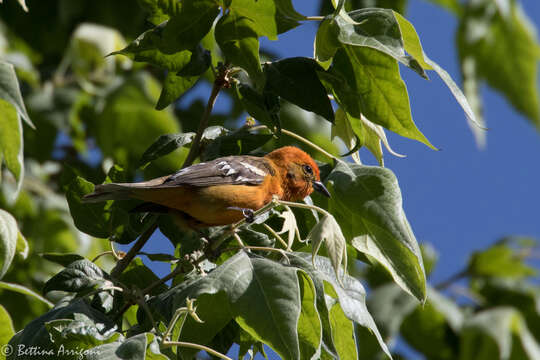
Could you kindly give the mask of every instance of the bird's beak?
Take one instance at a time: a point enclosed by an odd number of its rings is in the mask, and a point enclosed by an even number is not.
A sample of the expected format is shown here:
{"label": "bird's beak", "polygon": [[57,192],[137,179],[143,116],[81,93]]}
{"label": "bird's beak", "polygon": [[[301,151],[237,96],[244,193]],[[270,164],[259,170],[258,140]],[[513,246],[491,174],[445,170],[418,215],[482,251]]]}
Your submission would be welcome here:
{"label": "bird's beak", "polygon": [[319,192],[328,197],[332,197],[331,196],[329,192],[322,182],[318,181],[313,181],[312,183],[313,189]]}

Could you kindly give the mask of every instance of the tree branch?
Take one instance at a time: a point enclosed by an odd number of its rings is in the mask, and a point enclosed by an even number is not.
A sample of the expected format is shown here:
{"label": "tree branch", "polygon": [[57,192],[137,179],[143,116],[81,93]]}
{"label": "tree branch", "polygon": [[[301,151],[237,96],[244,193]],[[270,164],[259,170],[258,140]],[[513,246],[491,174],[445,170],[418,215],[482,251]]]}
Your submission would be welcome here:
{"label": "tree branch", "polygon": [[113,269],[111,273],[111,278],[117,278],[125,269],[133,259],[146,243],[157,228],[157,223],[155,223],[143,233],[132,247],[120,261],[116,265]]}
{"label": "tree branch", "polygon": [[219,93],[222,88],[230,86],[229,81],[229,68],[225,65],[221,65],[218,69],[218,73],[213,85],[212,91],[207,103],[207,105],[199,123],[199,126],[195,137],[192,143],[190,150],[182,168],[192,165],[199,154],[200,143],[204,132],[208,125],[210,115]]}

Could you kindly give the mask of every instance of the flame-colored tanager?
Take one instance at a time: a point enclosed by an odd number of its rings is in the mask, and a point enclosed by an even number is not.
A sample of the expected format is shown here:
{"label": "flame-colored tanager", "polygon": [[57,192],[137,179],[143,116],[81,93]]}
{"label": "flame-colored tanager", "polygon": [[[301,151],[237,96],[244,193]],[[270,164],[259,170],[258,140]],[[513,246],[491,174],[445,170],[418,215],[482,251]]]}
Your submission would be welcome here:
{"label": "flame-colored tanager", "polygon": [[245,156],[228,156],[186,167],[173,174],[143,182],[133,183],[111,183],[96,186],[95,192],[85,196],[85,202],[95,202],[107,200],[120,200],[132,198],[146,201],[137,209],[151,211],[158,208],[176,213],[180,212],[192,227],[204,227],[231,224],[242,219],[247,211],[255,211],[271,201],[275,194],[280,200],[291,201],[301,200],[316,190],[327,196],[331,196],[320,180],[319,168],[308,154],[294,146],[286,146],[273,151],[263,157]]}

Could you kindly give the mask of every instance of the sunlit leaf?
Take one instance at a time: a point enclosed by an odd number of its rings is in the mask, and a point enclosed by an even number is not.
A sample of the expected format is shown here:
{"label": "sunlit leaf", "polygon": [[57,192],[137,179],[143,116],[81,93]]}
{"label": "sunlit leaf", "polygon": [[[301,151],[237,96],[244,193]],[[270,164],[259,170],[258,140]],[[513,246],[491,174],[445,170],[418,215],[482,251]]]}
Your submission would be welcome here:
{"label": "sunlit leaf", "polygon": [[[530,26],[530,21],[522,10],[519,4],[515,2],[507,2],[506,10],[493,1],[479,1],[466,7],[464,17],[460,24],[457,37],[459,54],[462,61],[471,55],[476,61],[479,78],[487,81],[490,86],[502,93],[517,110],[527,116],[531,122],[540,128],[540,107],[538,85],[537,79],[540,50],[534,29]],[[493,59],[506,59],[503,61],[493,61]]]}
{"label": "sunlit leaf", "polygon": [[19,293],[30,297],[38,300],[42,302],[48,306],[49,308],[53,308],[53,304],[39,294],[28,288],[24,286],[17,284],[0,281],[0,289],[7,290]]}
{"label": "sunlit leaf", "polygon": [[4,100],[16,108],[17,113],[30,127],[35,128],[27,112],[20,90],[17,78],[13,65],[0,60],[0,99]]}
{"label": "sunlit leaf", "polygon": [[17,190],[14,194],[10,194],[10,199],[16,199],[24,177],[23,141],[23,131],[20,119],[15,107],[3,99],[0,99],[0,169],[3,163],[6,167],[13,175],[17,183]]}
{"label": "sunlit leaf", "polygon": [[328,70],[332,78],[328,78],[332,83],[334,92],[340,105],[350,114],[358,118],[363,114],[371,121],[388,129],[402,136],[417,140],[435,149],[422,133],[418,130],[412,119],[407,90],[405,85],[399,74],[398,64],[388,56],[372,49],[367,48],[344,45],[343,49],[337,52],[332,67]]}
{"label": "sunlit leaf", "polygon": [[421,301],[425,301],[426,291],[425,276],[420,251],[415,237],[403,211],[401,195],[396,177],[390,170],[382,168],[339,163],[328,177],[328,187],[332,195],[329,204],[329,209],[338,219],[346,238],[350,239],[356,249],[373,257],[384,266],[391,274],[393,278],[401,287]]}
{"label": "sunlit leaf", "polygon": [[461,360],[485,360],[498,358],[501,359],[529,359],[531,360],[540,358],[540,346],[535,340],[527,327],[521,313],[510,307],[499,307],[491,309],[484,310],[465,320],[461,334]]}
{"label": "sunlit leaf", "polygon": [[324,243],[329,257],[337,277],[343,263],[343,269],[346,270],[347,266],[347,262],[346,241],[339,225],[331,214],[323,216],[319,221],[312,229],[306,238],[311,242],[312,248],[312,261],[315,261],[315,258],[322,244]]}
{"label": "sunlit leaf", "polygon": [[86,259],[85,259],[75,261],[70,264],[59,273],[54,276],[46,282],[43,288],[43,293],[46,294],[53,290],[57,290],[71,292],[82,292],[95,287],[105,282],[107,275],[98,266]]}
{"label": "sunlit leaf", "polygon": [[19,230],[16,221],[11,214],[0,208],[0,279],[5,275],[8,270],[15,255],[16,251]]}
{"label": "sunlit leaf", "polygon": [[234,65],[241,67],[246,70],[255,84],[261,84],[263,80],[259,56],[259,43],[255,25],[252,20],[241,15],[237,15],[233,10],[217,21],[215,29],[215,36],[218,44],[227,59]]}

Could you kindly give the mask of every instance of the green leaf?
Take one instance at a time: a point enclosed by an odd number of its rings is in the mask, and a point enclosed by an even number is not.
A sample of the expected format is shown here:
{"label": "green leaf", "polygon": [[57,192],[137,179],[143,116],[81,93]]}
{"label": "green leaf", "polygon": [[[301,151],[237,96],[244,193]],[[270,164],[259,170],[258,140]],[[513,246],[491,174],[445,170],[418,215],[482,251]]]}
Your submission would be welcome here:
{"label": "green leaf", "polygon": [[271,91],[298,106],[306,110],[311,111],[325,118],[330,122],[334,122],[334,113],[325,88],[321,83],[316,72],[324,70],[312,59],[299,57],[295,57],[265,64],[264,69],[267,80],[266,85]]}
{"label": "green leaf", "polygon": [[408,296],[404,296],[405,294],[401,288],[394,284],[389,283],[378,287],[373,290],[367,300],[367,306],[383,336],[387,341],[391,341],[398,333],[404,318],[413,311],[419,305],[414,299]]}
{"label": "green leaf", "polygon": [[22,125],[16,110],[11,104],[4,100],[0,99],[0,168],[3,162],[9,171],[13,174],[17,183],[17,190],[15,194],[9,197],[15,199],[22,185],[22,181],[24,176],[23,141]]}
{"label": "green leaf", "polygon": [[18,233],[16,248],[16,252],[22,259],[26,259],[28,255],[29,251],[29,248],[28,243],[24,236],[22,235],[20,231]]}
{"label": "green leaf", "polygon": [[219,6],[217,2],[210,0],[198,0],[192,1],[182,2],[182,6],[178,6],[175,13],[170,15],[170,19],[163,28],[161,49],[166,53],[175,53],[184,50],[193,50],[197,45],[210,30],[215,19],[219,12]]}
{"label": "green leaf", "polygon": [[[140,258],[134,258],[128,266],[122,273],[119,279],[121,283],[129,287],[133,287],[135,286],[140,289],[144,289],[154,283],[159,282],[159,277],[155,275],[153,271],[144,264]],[[159,286],[155,286],[153,290],[150,293],[150,295],[156,295],[163,292],[167,290],[167,286],[164,284],[160,284]]]}
{"label": "green leaf", "polygon": [[[348,319],[367,329],[371,336],[376,339],[377,347],[382,350],[390,357],[389,352],[376,326],[374,321],[366,307],[365,298],[365,291],[361,283],[356,279],[346,274],[340,273],[341,281],[337,277],[330,260],[324,257],[316,256],[312,266],[310,255],[306,253],[294,253],[289,255],[291,265],[299,267],[308,273],[314,283],[317,294],[317,306],[323,326],[323,338],[325,343],[332,352],[337,351],[341,357],[336,345],[334,349],[334,343],[340,339],[335,338],[340,334],[340,329],[332,328],[328,310],[332,308],[333,304],[327,302],[328,296],[330,296],[338,301],[343,312]],[[346,353],[351,352],[350,348]]]}
{"label": "green leaf", "polygon": [[484,251],[473,253],[469,261],[468,270],[472,276],[478,276],[507,277],[512,278],[522,278],[536,275],[537,271],[525,263],[523,258],[510,247],[503,243],[499,243],[491,247]]}
{"label": "green leaf", "polygon": [[437,263],[439,258],[439,254],[438,253],[431,243],[422,243],[420,246],[422,256],[424,264],[426,275],[429,276],[434,269]]}
{"label": "green leaf", "polygon": [[143,333],[111,343],[99,345],[88,350],[85,359],[88,360],[142,360],[146,359],[153,360],[166,360],[169,358],[162,354],[159,349],[159,344],[155,335],[151,333]]}
{"label": "green leaf", "polygon": [[195,48],[191,54],[189,62],[178,71],[177,75],[182,76],[198,76],[202,74],[207,71],[211,64],[211,56],[210,51],[206,50],[199,44]]}
{"label": "green leaf", "polygon": [[[212,340],[233,318],[229,308],[227,298],[225,292],[220,292],[216,294],[203,294],[197,297],[196,305],[197,309],[197,314],[203,323],[196,322],[192,317],[188,316],[185,321],[178,341],[182,341],[209,345]],[[184,358],[191,358],[199,351],[180,347],[179,352]],[[175,332],[179,331],[180,324],[177,324]],[[185,306],[185,304],[176,303],[179,305]]]}
{"label": "green leaf", "polygon": [[340,44],[338,37],[340,30],[338,26],[334,20],[330,18],[325,18],[320,24],[315,39],[314,50],[315,58],[324,69],[327,70],[335,53],[340,48]]}
{"label": "green leaf", "polygon": [[161,135],[143,154],[139,162],[139,167],[144,167],[150,162],[158,158],[168,154],[179,148],[184,146],[192,142],[193,138],[195,137],[195,133],[189,132],[190,133],[169,134]]}
{"label": "green leaf", "polygon": [[[0,344],[7,344],[12,337],[15,333],[15,329],[14,329],[12,320],[9,314],[5,308],[0,304],[0,323],[3,325],[0,328]],[[2,351],[0,354],[0,359],[6,359],[5,348],[2,347]]]}
{"label": "green leaf", "polygon": [[[538,85],[537,79],[540,50],[536,36],[529,20],[522,10],[519,4],[513,1],[508,3],[508,11],[504,12],[494,1],[480,1],[466,7],[464,17],[460,24],[457,37],[459,53],[461,61],[470,56],[476,60],[479,78],[487,81],[490,86],[502,93],[515,108],[530,120],[540,130],[540,109]],[[504,59],[504,61],[493,61],[493,59]]]}
{"label": "green leaf", "polygon": [[249,129],[241,128],[239,130],[228,133],[225,135],[218,137],[205,148],[201,158],[205,161],[208,161],[222,156],[246,154],[262,146],[274,136],[270,134],[258,134],[250,132]]}
{"label": "green leaf", "polygon": [[465,320],[461,334],[461,342],[460,346],[461,352],[460,360],[466,360],[473,359],[477,360],[500,359],[507,360],[529,359],[531,360],[540,358],[540,347],[529,331],[521,314],[513,308],[507,307],[498,307],[491,309],[482,311]]}
{"label": "green leaf", "polygon": [[425,61],[424,56],[424,52],[419,38],[413,25],[397,12],[394,11],[393,13],[396,20],[399,26],[405,51],[413,57],[420,65],[423,69],[428,70],[432,70],[432,67]]}
{"label": "green leaf", "polygon": [[170,14],[177,13],[180,9],[182,3],[175,0],[138,0],[140,7],[148,14],[147,19],[150,22],[155,25],[161,24],[163,22],[169,19]]}
{"label": "green leaf", "polygon": [[[203,294],[215,294],[223,290],[227,296],[228,301],[222,304],[219,311],[229,311],[238,324],[254,338],[270,346],[281,356],[288,359],[296,359],[300,357],[298,327],[298,320],[300,315],[302,300],[300,296],[300,292],[298,275],[299,269],[283,265],[267,259],[249,255],[242,251],[229,259],[206,276],[196,279],[187,286],[182,284],[159,296],[156,302],[150,304],[150,308],[156,308],[168,319],[178,306],[184,306],[186,297],[197,298]],[[171,304],[172,308],[159,309],[155,307],[166,303]]]}
{"label": "green leaf", "polygon": [[[352,359],[350,360],[358,359],[358,355],[356,349],[356,344],[355,333],[353,324],[346,316],[339,303],[335,303],[330,308],[329,316],[332,330],[332,337],[334,340],[339,359]],[[338,296],[332,287],[325,283],[325,292],[335,300]]]}
{"label": "green leaf", "polygon": [[287,206],[284,211],[279,214],[279,217],[284,219],[282,227],[278,234],[282,234],[287,233],[287,244],[289,249],[292,248],[297,231],[298,233],[298,228],[296,218],[293,211]]}
{"label": "green leaf", "polygon": [[[141,156],[154,140],[163,134],[180,132],[178,121],[168,109],[164,111],[155,111],[154,106],[157,102],[161,85],[146,72],[140,71],[126,78],[124,82],[106,97],[106,102],[102,112],[95,119],[94,126],[96,140],[105,157],[111,157],[115,163],[120,164],[127,169],[134,169],[138,163]],[[176,171],[182,159],[180,152],[176,152],[150,165],[160,168],[159,174]]]}
{"label": "green leaf", "polygon": [[351,164],[339,163],[328,177],[328,187],[333,196],[329,201],[329,211],[337,217],[346,238],[351,239],[353,246],[359,251],[370,255],[387,268],[394,280],[405,290],[416,297],[421,302],[425,300],[426,292],[426,281],[420,251],[415,237],[403,211],[401,194],[394,174],[389,170],[384,168],[363,166]]}
{"label": "green leaf", "polygon": [[[50,359],[57,359],[56,352],[57,347],[51,340],[50,336],[45,326],[45,323],[59,319],[75,319],[76,314],[83,314],[95,324],[97,328],[106,329],[112,329],[114,325],[111,320],[101,312],[93,308],[86,299],[77,299],[70,302],[66,301],[61,302],[48,312],[27,324],[23,330],[19,332],[11,339],[9,344],[15,348],[21,345],[27,349],[33,346],[45,350],[53,351],[53,354],[43,358]],[[29,360],[31,357],[27,357]]]}
{"label": "green leaf", "polygon": [[57,346],[61,346],[67,350],[81,349],[86,349],[106,343],[116,341],[122,334],[110,331],[105,331],[90,318],[83,314],[75,313],[72,319],[56,319],[45,323],[45,327],[50,335],[52,340]]}
{"label": "green leaf", "polygon": [[346,241],[339,225],[331,214],[327,214],[321,218],[308,234],[307,239],[311,242],[312,250],[312,261],[314,261],[321,245],[324,242],[326,249],[337,277],[339,280],[338,273],[343,263],[343,271],[345,272],[347,268],[347,260]]}
{"label": "green leaf", "polygon": [[156,110],[162,110],[175,101],[195,84],[199,78],[198,76],[191,76],[189,77],[179,76],[172,72],[169,72],[166,77],[164,82],[162,91],[156,105]]}
{"label": "green leaf", "polygon": [[423,307],[418,307],[404,319],[400,329],[402,335],[409,344],[418,351],[430,358],[445,359],[451,360],[458,358],[458,352],[455,346],[459,340],[459,333],[464,317],[458,305],[430,288],[428,292],[428,300]]}
{"label": "green leaf", "polygon": [[417,128],[412,119],[407,90],[405,85],[399,74],[398,64],[391,58],[377,51],[367,48],[344,45],[343,49],[337,52],[332,66],[329,70],[334,92],[336,94],[338,103],[350,114],[359,119],[361,113],[371,121],[399,134],[405,137],[420,141],[433,149],[436,149]]}
{"label": "green leaf", "polygon": [[361,164],[360,158],[357,152],[362,145],[362,143],[363,131],[362,125],[360,121],[355,121],[356,128],[354,130],[352,124],[347,114],[342,108],[338,108],[335,114],[335,121],[332,125],[331,132],[331,137],[332,141],[337,136],[343,141],[347,149],[347,154],[352,154],[352,158],[356,163]]}
{"label": "green leaf", "polygon": [[67,266],[75,261],[84,259],[84,257],[78,254],[49,253],[45,253],[40,255],[47,260],[58,264],[64,267],[68,267]]}
{"label": "green leaf", "polygon": [[16,252],[19,230],[16,221],[11,214],[0,208],[0,279],[4,277],[10,266]]}
{"label": "green leaf", "polygon": [[[411,30],[415,31],[410,24],[401,29],[399,25],[405,25],[406,20],[399,15],[403,21],[399,22],[394,11],[389,9],[373,8],[367,8],[353,11],[349,13],[350,18],[357,23],[353,23],[344,18],[341,14],[335,17],[335,21],[339,27],[339,33],[338,38],[341,43],[347,46],[362,47],[367,47],[383,53],[391,57],[407,66],[416,72],[421,76],[427,79],[424,69],[421,64],[422,58],[415,58],[423,54],[417,50],[420,45],[419,40],[413,36]],[[406,49],[402,35],[402,30],[405,30],[405,39],[408,41],[407,46],[407,51],[414,51],[408,55],[405,52]]]}
{"label": "green leaf", "polygon": [[185,50],[168,53],[162,49],[164,40],[163,33],[166,23],[164,23],[144,32],[126,47],[122,50],[111,53],[110,55],[124,55],[137,62],[147,62],[160,67],[165,68],[171,71],[178,71],[188,64],[192,54],[190,50]]}
{"label": "green leaf", "polygon": [[529,328],[538,341],[540,341],[540,307],[537,305],[540,304],[540,288],[529,282],[522,281],[518,281],[508,278],[491,278],[487,279],[480,279],[474,280],[471,287],[487,301],[492,306],[497,306],[504,305],[511,306],[519,310],[523,315]]}
{"label": "green leaf", "polygon": [[46,282],[43,288],[43,294],[46,294],[51,291],[55,290],[71,292],[83,292],[93,288],[105,282],[108,275],[101,270],[98,266],[86,259],[83,259],[74,261],[70,264],[59,273],[54,276]]}
{"label": "green leaf", "polygon": [[16,109],[17,113],[31,128],[35,128],[35,127],[27,113],[20,90],[17,78],[13,65],[3,61],[0,61],[0,98],[12,105]]}
{"label": "green leaf", "polygon": [[238,15],[233,11],[220,18],[215,27],[215,34],[216,40],[226,59],[233,65],[239,66],[246,70],[255,84],[262,84],[263,80],[263,76],[259,56],[259,43],[255,25],[252,20],[242,15]]}
{"label": "green leaf", "polygon": [[110,235],[109,226],[110,215],[106,210],[107,206],[107,202],[87,204],[82,202],[83,196],[94,191],[94,184],[78,176],[69,183],[66,193],[66,197],[69,207],[70,213],[77,228],[86,233],[93,236],[102,238],[106,238]]}
{"label": "green leaf", "polygon": [[487,130],[486,129],[476,116],[467,98],[448,73],[436,63],[432,60],[426,57],[425,58],[426,61],[442,79],[448,87],[453,95],[464,111],[467,118],[469,122],[473,124],[477,127],[483,130]]}
{"label": "green leaf", "polygon": [[236,93],[241,102],[248,113],[251,116],[265,125],[270,129],[278,128],[278,133],[281,129],[281,126],[279,114],[279,97],[269,91],[260,94],[250,86],[246,84],[241,83],[236,86]]}
{"label": "green leaf", "polygon": [[315,286],[309,276],[303,272],[298,272],[298,276],[300,289],[301,309],[297,327],[298,331],[300,351],[302,359],[311,359],[316,357],[320,352],[322,337],[322,327],[320,318],[316,306],[316,295]]}
{"label": "green leaf", "polygon": [[251,20],[258,35],[267,37],[271,40],[277,40],[277,35],[287,31],[299,25],[298,21],[306,18],[302,15],[298,14],[294,9],[290,0],[255,1],[247,0],[233,0],[229,6],[230,11],[247,18]]}

